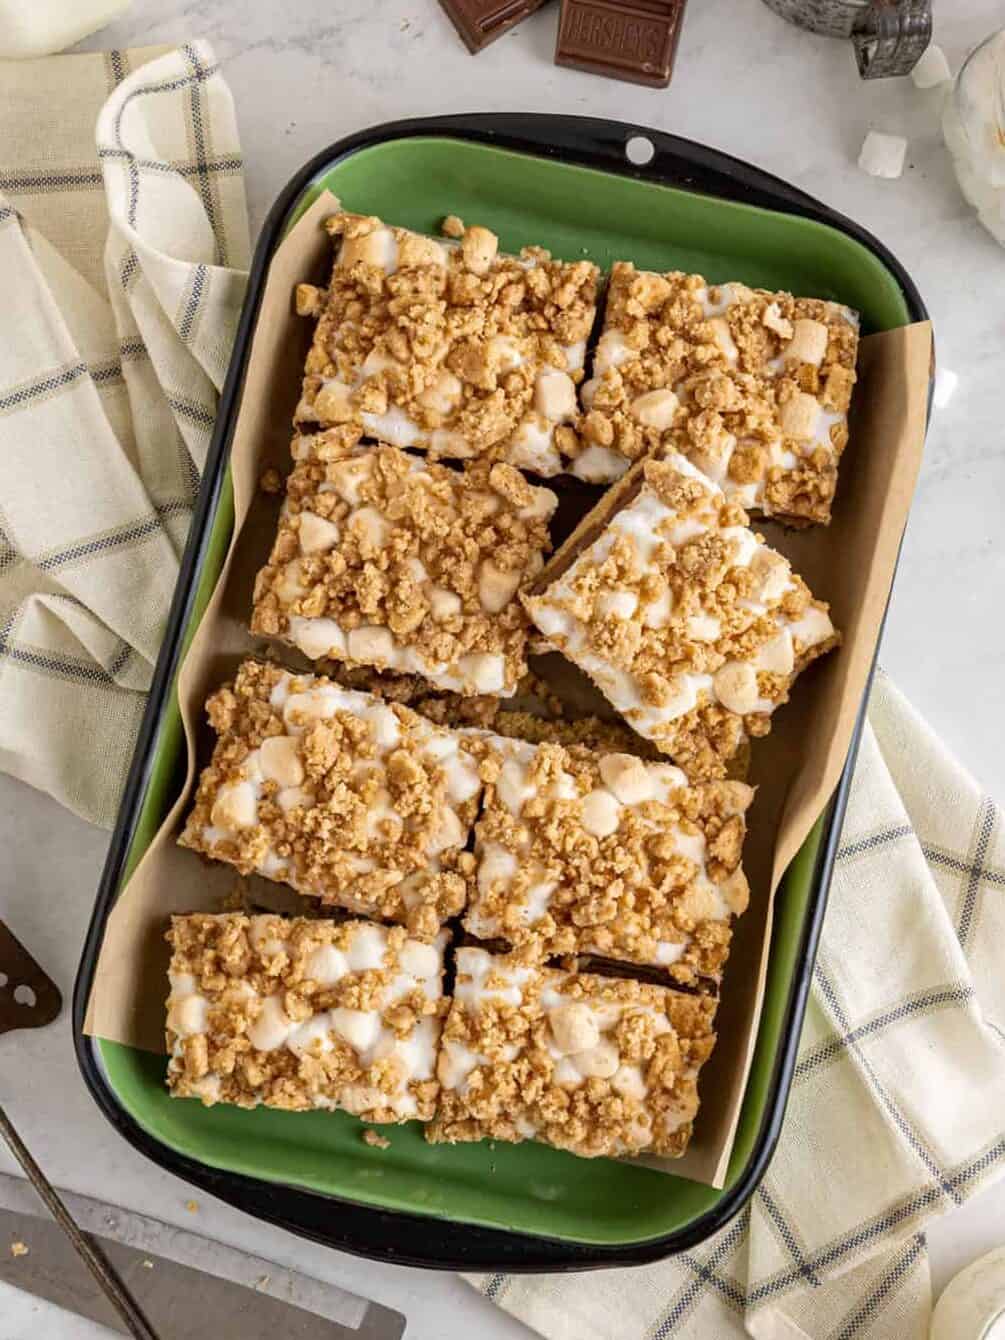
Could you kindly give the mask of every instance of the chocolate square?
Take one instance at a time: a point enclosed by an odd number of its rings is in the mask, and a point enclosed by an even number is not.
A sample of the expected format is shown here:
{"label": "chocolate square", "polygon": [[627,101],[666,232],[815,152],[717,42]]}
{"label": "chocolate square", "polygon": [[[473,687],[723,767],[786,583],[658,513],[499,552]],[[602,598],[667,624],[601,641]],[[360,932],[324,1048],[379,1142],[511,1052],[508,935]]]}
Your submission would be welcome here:
{"label": "chocolate square", "polygon": [[636,0],[628,4],[615,0],[562,0],[561,16],[554,63],[597,74],[654,87],[666,87],[670,81],[686,0],[669,0],[665,3]]}
{"label": "chocolate square", "polygon": [[528,17],[544,4],[546,0],[440,0],[441,5],[470,51],[476,54]]}

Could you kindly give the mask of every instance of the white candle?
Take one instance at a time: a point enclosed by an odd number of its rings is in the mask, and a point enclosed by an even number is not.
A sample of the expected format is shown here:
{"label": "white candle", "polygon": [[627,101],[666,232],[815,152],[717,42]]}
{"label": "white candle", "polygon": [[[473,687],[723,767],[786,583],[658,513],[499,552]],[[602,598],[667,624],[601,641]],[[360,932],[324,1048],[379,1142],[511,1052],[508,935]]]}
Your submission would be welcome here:
{"label": "white candle", "polygon": [[15,0],[0,0],[0,57],[16,59],[41,56],[62,50],[104,27],[128,8],[131,0]]}

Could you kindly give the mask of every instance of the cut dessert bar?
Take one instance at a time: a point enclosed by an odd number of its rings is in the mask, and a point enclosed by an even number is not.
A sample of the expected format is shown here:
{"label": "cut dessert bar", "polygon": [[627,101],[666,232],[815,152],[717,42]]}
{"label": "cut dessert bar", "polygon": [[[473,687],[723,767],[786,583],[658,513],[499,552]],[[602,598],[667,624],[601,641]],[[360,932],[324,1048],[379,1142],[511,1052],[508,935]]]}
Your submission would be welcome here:
{"label": "cut dessert bar", "polygon": [[418,673],[440,688],[468,694],[513,694],[526,669],[527,617],[516,594],[519,587],[538,574],[549,549],[548,522],[558,502],[550,489],[532,487],[512,465],[480,461],[462,471],[431,463],[386,445],[348,447],[323,432],[304,445],[295,441],[294,454],[301,458],[287,482],[287,500],[269,563],[257,576],[252,631],[289,641],[312,659],[329,658],[351,665]]}
{"label": "cut dessert bar", "polygon": [[745,911],[750,891],[740,863],[745,833],[745,815],[754,790],[740,781],[716,781],[690,786],[681,770],[667,763],[646,763],[635,756],[495,738],[493,767],[482,768],[487,780],[484,807],[476,827],[476,883],[464,920],[465,929],[482,940],[501,938],[516,946],[533,945],[540,956],[590,952],[614,959],[666,968],[673,979],[690,984],[701,978],[719,980],[728,954],[731,918]]}
{"label": "cut dessert bar", "polygon": [[438,1095],[435,1066],[445,1002],[442,996],[443,953],[448,937],[443,931],[432,945],[409,939],[403,927],[232,914],[174,916],[167,937],[172,947],[167,1008],[168,1087],[173,1095],[254,1108],[259,1104],[291,1110],[339,1108],[372,1122],[429,1121]]}
{"label": "cut dessert bar", "polygon": [[613,479],[639,457],[669,447],[684,453],[743,507],[799,524],[829,521],[839,459],[847,440],[847,413],[855,377],[859,319],[850,309],[831,302],[751,289],[737,283],[711,287],[697,274],[639,272],[628,262],[613,266],[601,338],[593,362],[591,380],[581,387],[586,413],[578,427],[586,448],[579,462],[592,460]]}
{"label": "cut dessert bar", "polygon": [[825,604],[815,599],[784,558],[749,529],[745,512],[683,457],[673,452],[665,461],[643,460],[598,505],[551,560],[524,599],[531,616],[547,638],[588,674],[638,733],[652,740],[694,779],[721,777],[747,738],[768,733],[771,713],[786,700],[794,679],[808,663],[839,641]]}
{"label": "cut dessert bar", "polygon": [[369,436],[400,447],[423,447],[438,457],[502,459],[545,476],[561,472],[579,444],[571,425],[577,413],[576,384],[581,380],[586,341],[594,321],[599,270],[592,263],[555,261],[539,248],[526,248],[519,259],[498,253],[496,236],[482,226],[465,229],[459,242],[432,239],[372,218],[340,212],[326,222],[338,248],[328,291],[301,284],[297,292],[298,312],[319,317],[295,419],[301,423],[356,426]]}
{"label": "cut dessert bar", "polygon": [[437,1113],[425,1136],[433,1142],[534,1139],[583,1156],[618,1156],[646,1152],[675,1157],[685,1152],[698,1108],[697,1076],[714,1045],[715,1000],[638,982],[542,968],[513,956],[494,956],[479,948],[460,948],[456,955],[456,983],[437,1068],[441,1091]]}
{"label": "cut dessert bar", "polygon": [[221,689],[207,701],[208,719],[219,737],[210,763],[204,770],[180,844],[235,866],[243,874],[256,872],[327,904],[406,925],[412,933],[431,939],[446,918],[462,910],[471,855],[463,852],[481,794],[477,737],[439,728],[406,707],[341,687],[321,677],[292,674],[275,665],[249,661],[241,665],[233,685]]}

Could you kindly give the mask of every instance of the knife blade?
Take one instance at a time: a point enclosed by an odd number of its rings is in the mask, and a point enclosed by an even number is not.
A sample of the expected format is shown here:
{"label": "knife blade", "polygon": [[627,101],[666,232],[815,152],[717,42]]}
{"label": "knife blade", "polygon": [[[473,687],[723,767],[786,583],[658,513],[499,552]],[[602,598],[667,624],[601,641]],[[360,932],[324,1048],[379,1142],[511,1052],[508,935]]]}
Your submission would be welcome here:
{"label": "knife blade", "polygon": [[[190,1232],[85,1197],[65,1196],[76,1221],[96,1242],[118,1272],[163,1340],[227,1340],[237,1336],[246,1340],[401,1340],[406,1319],[396,1311]],[[103,1293],[85,1270],[59,1226],[37,1213],[29,1187],[19,1179],[0,1174],[0,1283],[9,1284],[123,1334],[129,1334]],[[16,1255],[11,1250],[14,1243],[24,1243],[28,1253]]]}

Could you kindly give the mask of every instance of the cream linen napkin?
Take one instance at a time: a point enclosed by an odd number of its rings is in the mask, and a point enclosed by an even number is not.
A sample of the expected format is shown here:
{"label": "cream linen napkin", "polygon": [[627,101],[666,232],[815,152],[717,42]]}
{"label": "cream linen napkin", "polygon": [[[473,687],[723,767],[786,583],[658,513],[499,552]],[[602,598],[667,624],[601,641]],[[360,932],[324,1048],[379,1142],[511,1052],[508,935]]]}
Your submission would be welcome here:
{"label": "cream linen napkin", "polygon": [[0,344],[0,767],[46,791],[87,819],[109,825],[114,815],[173,590],[244,289],[249,246],[241,155],[232,100],[209,45],[196,43],[174,51],[158,48],[0,63],[0,278],[5,302]]}
{"label": "cream linen napkin", "polygon": [[1000,958],[1005,937],[1005,843],[1000,814],[886,678],[875,685],[840,848],[792,1092],[778,1152],[748,1210],[716,1237],[693,1251],[649,1267],[581,1275],[471,1277],[475,1287],[550,1340],[716,1340],[748,1334],[760,1340],[918,1340],[926,1334],[930,1305],[929,1273],[923,1230],[927,1220],[958,1205],[1001,1173],[1005,1162],[1005,982]]}

